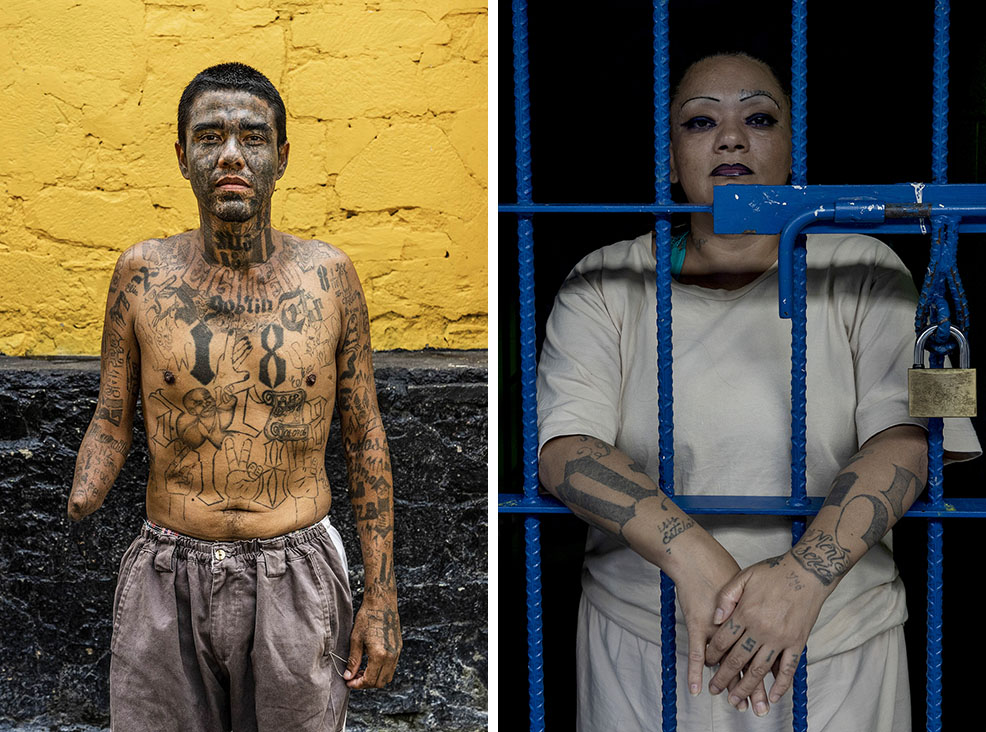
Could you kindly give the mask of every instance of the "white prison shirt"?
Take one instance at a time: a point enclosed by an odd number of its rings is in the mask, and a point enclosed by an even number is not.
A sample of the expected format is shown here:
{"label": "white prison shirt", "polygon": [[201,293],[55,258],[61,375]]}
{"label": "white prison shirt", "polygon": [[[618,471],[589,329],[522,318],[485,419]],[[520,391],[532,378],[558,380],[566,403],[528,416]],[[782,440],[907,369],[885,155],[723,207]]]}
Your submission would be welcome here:
{"label": "white prison shirt", "polygon": [[[672,283],[675,494],[682,495],[790,495],[790,321],[778,317],[776,265],[743,288],[727,291]],[[863,442],[882,430],[901,424],[926,425],[924,420],[907,416],[906,370],[912,363],[916,293],[906,268],[888,247],[873,238],[852,233],[808,236],[807,491],[810,496],[826,496],[833,478]],[[538,373],[539,446],[562,435],[586,434],[613,444],[644,466],[655,482],[658,477],[655,263],[649,234],[595,251],[578,264],[559,292],[548,325]],[[892,559],[889,536],[866,554],[825,602],[809,640],[810,658],[818,660],[855,647],[906,619],[903,588]],[[628,548],[590,526],[583,577],[585,596],[610,618],[642,638],[659,644],[659,570]],[[778,517],[702,516],[697,519],[744,567],[786,551],[791,545],[790,520]],[[955,459],[972,458],[981,451],[969,420],[946,420],[946,448]]]}

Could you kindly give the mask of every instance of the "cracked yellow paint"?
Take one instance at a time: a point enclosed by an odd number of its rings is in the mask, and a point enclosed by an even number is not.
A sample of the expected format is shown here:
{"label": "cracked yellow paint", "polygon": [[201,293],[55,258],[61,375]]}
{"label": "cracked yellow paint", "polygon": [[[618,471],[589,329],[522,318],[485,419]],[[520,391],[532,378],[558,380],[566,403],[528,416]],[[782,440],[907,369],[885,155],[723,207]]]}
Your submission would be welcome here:
{"label": "cracked yellow paint", "polygon": [[175,112],[182,89],[199,70],[217,62],[239,60],[257,67],[275,83],[287,103],[291,160],[274,196],[273,222],[286,231],[335,243],[350,254],[365,284],[375,348],[484,348],[487,344],[487,108],[488,24],[486,3],[466,0],[288,0],[45,0],[6,0],[0,10],[0,134],[7,142],[0,156],[0,353],[11,355],[98,354],[106,289],[117,255],[136,241],[173,234],[197,226],[196,202],[174,163]]}

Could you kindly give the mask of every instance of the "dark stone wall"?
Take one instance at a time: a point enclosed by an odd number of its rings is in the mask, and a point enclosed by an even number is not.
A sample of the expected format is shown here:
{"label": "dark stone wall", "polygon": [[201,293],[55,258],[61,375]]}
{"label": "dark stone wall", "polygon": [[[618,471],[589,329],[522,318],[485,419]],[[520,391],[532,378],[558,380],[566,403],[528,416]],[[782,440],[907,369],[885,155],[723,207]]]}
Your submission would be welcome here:
{"label": "dark stone wall", "polygon": [[[0,356],[0,729],[99,729],[108,725],[108,680],[111,607],[119,561],[142,521],[148,458],[141,417],[128,462],[101,509],[77,525],[67,520],[65,508],[78,447],[95,407],[98,388],[98,359],[21,360]],[[395,548],[404,648],[394,680],[387,689],[351,694],[348,730],[444,730],[468,732],[487,728],[487,368],[485,352],[425,351],[375,354],[378,395],[391,450],[395,489]],[[345,488],[346,475],[335,417],[327,453],[327,472],[334,491],[331,519],[343,536],[350,559],[354,600],[358,606],[363,584],[359,545]]]}

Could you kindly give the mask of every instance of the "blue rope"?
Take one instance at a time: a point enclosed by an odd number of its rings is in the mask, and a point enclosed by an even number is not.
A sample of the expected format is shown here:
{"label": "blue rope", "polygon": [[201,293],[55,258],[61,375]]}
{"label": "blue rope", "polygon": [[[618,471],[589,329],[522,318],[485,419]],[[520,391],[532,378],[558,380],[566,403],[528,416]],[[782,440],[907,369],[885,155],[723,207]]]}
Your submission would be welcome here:
{"label": "blue rope", "polygon": [[919,334],[932,325],[937,326],[928,346],[932,351],[943,356],[956,345],[950,339],[949,327],[952,322],[965,334],[970,329],[968,304],[957,266],[958,234],[959,219],[952,217],[942,216],[933,218],[933,230],[928,268],[919,298],[915,319],[915,330]]}
{"label": "blue rope", "polygon": [[[524,495],[529,498],[536,497],[538,484],[537,460],[536,389],[536,344],[534,290],[533,226],[531,215],[522,215],[518,221],[520,326]],[[527,590],[528,664],[530,727],[531,732],[541,732],[545,729],[543,667],[543,625],[541,608],[540,524],[537,515],[525,518],[525,543]],[[513,17],[516,166],[517,175],[516,190],[518,203],[532,203],[532,189],[530,123],[529,56],[526,1],[513,0]]]}
{"label": "blue rope", "polygon": [[[666,495],[674,496],[672,344],[670,220],[665,216],[658,216],[655,225],[656,271],[656,304],[658,396],[659,486]],[[668,0],[657,0],[653,13],[654,125],[655,201],[659,204],[670,203],[670,164],[669,155],[670,127],[668,111],[670,93],[668,23]],[[677,729],[675,587],[669,577],[662,572],[660,581],[661,605],[662,685],[662,731],[673,732]]]}

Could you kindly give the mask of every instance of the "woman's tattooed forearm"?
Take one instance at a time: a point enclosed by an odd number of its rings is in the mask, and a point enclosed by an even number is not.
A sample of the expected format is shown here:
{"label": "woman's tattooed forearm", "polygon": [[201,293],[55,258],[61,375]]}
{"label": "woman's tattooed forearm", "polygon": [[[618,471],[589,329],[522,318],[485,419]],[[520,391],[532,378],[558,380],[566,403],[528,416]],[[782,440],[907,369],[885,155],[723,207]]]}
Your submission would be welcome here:
{"label": "woman's tattooed forearm", "polygon": [[805,570],[816,576],[823,585],[829,585],[848,570],[849,551],[839,544],[834,535],[817,530],[809,529],[801,540],[792,549],[792,555]]}
{"label": "woman's tattooed forearm", "polygon": [[[683,520],[675,515],[666,519],[661,523],[662,541],[663,545],[668,545],[676,537],[690,528],[694,526],[694,520],[686,516]],[[665,550],[670,554],[670,549]]]}
{"label": "woman's tattooed forearm", "polygon": [[[662,496],[657,488],[640,484],[619,470],[604,464],[599,461],[613,453],[613,448],[600,441],[589,438],[579,438],[585,443],[576,450],[576,458],[567,462],[563,480],[555,489],[556,494],[577,513],[595,526],[613,535],[622,542],[627,542],[624,530],[629,521],[636,516],[638,503],[644,499]],[[687,517],[671,516],[663,520],[659,528],[662,544],[666,546],[675,538],[693,526],[695,522]],[[633,473],[646,474],[642,466],[635,462],[626,466]],[[668,512],[671,504],[666,497],[662,497],[661,509]],[[596,485],[591,489],[581,487],[587,481]]]}
{"label": "woman's tattooed forearm", "polygon": [[888,488],[878,490],[883,498],[866,493],[850,494],[858,479],[857,473],[849,471],[838,474],[823,506],[841,509],[832,534],[817,530],[809,530],[793,549],[792,554],[799,563],[826,585],[847,572],[851,564],[853,549],[859,550],[859,542],[864,545],[858,552],[860,556],[879,541],[894,523],[904,515],[911,502],[920,494],[924,487],[922,481],[910,470],[894,464],[894,477]]}

